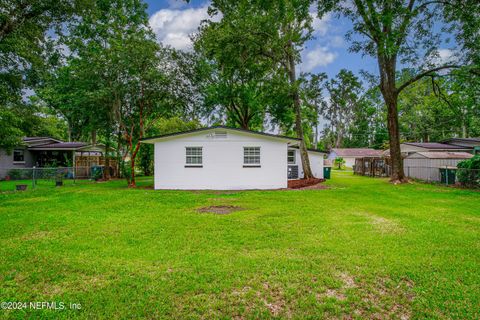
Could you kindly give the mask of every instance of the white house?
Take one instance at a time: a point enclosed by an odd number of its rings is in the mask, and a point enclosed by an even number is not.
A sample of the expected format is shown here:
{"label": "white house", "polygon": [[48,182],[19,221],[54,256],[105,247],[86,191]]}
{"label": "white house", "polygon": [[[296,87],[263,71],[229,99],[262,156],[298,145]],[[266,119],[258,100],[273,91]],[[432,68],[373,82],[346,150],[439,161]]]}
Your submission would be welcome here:
{"label": "white house", "polygon": [[343,158],[345,161],[345,166],[352,168],[355,164],[357,158],[372,157],[382,157],[382,151],[377,150],[369,148],[333,148],[328,156],[328,159],[333,161],[339,157]]}
{"label": "white house", "polygon": [[[200,189],[225,190],[258,189],[272,189],[287,188],[288,178],[294,179],[304,177],[298,149],[299,139],[277,135],[221,126],[205,128],[142,139],[143,143],[154,144],[154,177],[155,189],[185,189],[189,190]],[[310,150],[309,155],[312,170],[316,178],[323,178],[323,152],[315,150]]]}

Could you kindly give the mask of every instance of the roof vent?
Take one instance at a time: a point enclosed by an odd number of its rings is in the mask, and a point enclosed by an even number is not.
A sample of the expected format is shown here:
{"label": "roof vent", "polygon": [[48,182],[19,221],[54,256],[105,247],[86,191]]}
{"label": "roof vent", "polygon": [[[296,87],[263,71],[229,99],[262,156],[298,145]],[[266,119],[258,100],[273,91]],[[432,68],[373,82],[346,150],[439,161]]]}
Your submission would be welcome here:
{"label": "roof vent", "polygon": [[227,132],[225,131],[215,131],[214,136],[214,138],[221,139],[226,139],[227,137]]}

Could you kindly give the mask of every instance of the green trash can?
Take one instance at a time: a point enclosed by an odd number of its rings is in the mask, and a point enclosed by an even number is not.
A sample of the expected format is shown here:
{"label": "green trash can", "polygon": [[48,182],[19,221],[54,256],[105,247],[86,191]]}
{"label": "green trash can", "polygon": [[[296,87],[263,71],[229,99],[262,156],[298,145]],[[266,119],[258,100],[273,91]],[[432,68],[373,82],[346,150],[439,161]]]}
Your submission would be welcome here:
{"label": "green trash can", "polygon": [[445,168],[441,168],[439,169],[440,171],[441,182],[442,184],[451,185],[456,183],[456,172],[457,168],[453,167],[447,167]]}
{"label": "green trash can", "polygon": [[324,167],[323,171],[324,175],[324,179],[330,179],[331,177],[331,167]]}

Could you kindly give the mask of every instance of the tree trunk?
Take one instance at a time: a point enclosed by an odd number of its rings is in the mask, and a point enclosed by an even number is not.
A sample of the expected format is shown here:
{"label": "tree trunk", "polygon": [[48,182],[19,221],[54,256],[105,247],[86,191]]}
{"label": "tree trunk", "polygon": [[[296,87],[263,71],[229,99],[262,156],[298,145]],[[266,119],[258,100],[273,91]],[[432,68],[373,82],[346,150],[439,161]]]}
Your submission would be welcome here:
{"label": "tree trunk", "polygon": [[397,105],[398,93],[396,87],[395,75],[396,67],[396,57],[390,57],[390,58],[379,56],[380,80],[380,89],[387,108],[387,122],[389,134],[390,151],[391,165],[392,167],[391,182],[396,183],[402,183],[406,181],[403,168],[403,159],[401,154],[399,126]]}
{"label": "tree trunk", "polygon": [[136,187],[135,174],[135,158],[132,156],[130,163],[131,169],[131,174],[129,183],[128,187],[132,187],[132,188]]}
{"label": "tree trunk", "polygon": [[310,165],[307,148],[305,143],[303,129],[302,124],[301,105],[300,98],[298,90],[298,86],[296,82],[295,65],[294,57],[290,53],[288,56],[288,71],[292,93],[292,97],[295,114],[295,127],[297,136],[300,140],[300,145],[299,149],[301,158],[304,175],[304,179],[314,178],[313,176]]}
{"label": "tree trunk", "polygon": [[135,148],[131,154],[131,176],[129,184],[129,187],[136,187],[135,172],[135,163],[136,157],[138,153],[140,146],[140,141],[138,141],[135,146]]}
{"label": "tree trunk", "polygon": [[105,147],[105,151],[104,158],[105,156],[104,174],[104,178],[105,180],[109,180],[110,178],[110,159],[109,154],[108,154],[111,142],[110,135],[111,134],[107,132],[106,139]]}

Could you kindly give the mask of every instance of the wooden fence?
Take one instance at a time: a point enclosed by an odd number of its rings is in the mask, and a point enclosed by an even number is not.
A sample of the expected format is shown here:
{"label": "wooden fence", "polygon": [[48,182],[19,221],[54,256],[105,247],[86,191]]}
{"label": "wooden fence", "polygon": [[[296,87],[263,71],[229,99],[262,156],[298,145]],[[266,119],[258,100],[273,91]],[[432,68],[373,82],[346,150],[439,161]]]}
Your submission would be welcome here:
{"label": "wooden fence", "polygon": [[388,164],[386,159],[382,157],[364,157],[362,158],[356,158],[355,163],[354,170],[354,174],[358,175],[374,177],[386,177],[390,176],[390,167]]}
{"label": "wooden fence", "polygon": [[[88,156],[76,156],[75,161],[75,170],[78,177],[86,176],[90,176],[89,170],[91,170],[90,168],[94,166],[105,166],[105,157],[101,156],[93,155]],[[113,177],[118,177],[118,165],[116,159],[109,158],[110,175]]]}

